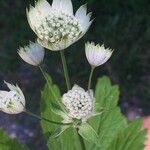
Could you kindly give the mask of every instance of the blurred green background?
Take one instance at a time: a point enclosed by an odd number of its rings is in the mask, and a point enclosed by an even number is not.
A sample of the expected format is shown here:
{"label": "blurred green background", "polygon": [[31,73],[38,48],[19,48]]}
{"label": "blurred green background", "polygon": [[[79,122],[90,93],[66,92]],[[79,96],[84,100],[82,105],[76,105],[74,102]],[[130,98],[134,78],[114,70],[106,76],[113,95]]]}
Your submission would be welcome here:
{"label": "blurred green background", "polygon": [[[120,97],[120,106],[122,107],[122,111],[130,118],[140,115],[150,115],[150,93],[149,89],[150,85],[150,49],[150,0],[73,0],[73,4],[76,11],[81,4],[87,3],[89,12],[93,12],[94,23],[92,25],[90,29],[85,36],[66,51],[67,59],[72,83],[77,83],[83,87],[87,87],[87,84],[90,67],[86,59],[84,49],[84,45],[86,41],[94,41],[98,43],[104,44],[108,47],[110,47],[115,50],[109,62],[102,66],[96,69],[93,79],[93,89],[95,86],[97,77],[104,75],[110,76],[112,82],[120,85],[121,94]],[[16,50],[21,46],[28,44],[29,41],[35,41],[36,37],[28,24],[26,17],[26,12],[25,10],[29,3],[33,3],[33,1],[25,0],[1,0],[0,3],[0,78],[1,88],[6,88],[3,83],[3,79],[13,83],[18,83],[23,90],[26,96],[28,108],[36,113],[39,113],[40,91],[43,87],[44,84],[43,79],[38,69],[31,66],[23,62],[19,57]],[[60,86],[64,93],[64,87],[65,85],[59,53],[53,52],[46,50],[46,57],[43,66],[51,75],[56,83]],[[14,116],[13,121],[18,123],[20,125],[25,123],[25,127],[31,130],[35,127],[34,138],[30,138],[35,142],[38,138],[38,142],[34,144],[27,139],[20,140],[28,144],[34,149],[38,147],[38,150],[43,149],[44,141],[39,139],[37,135],[41,134],[39,129],[40,129],[39,122],[36,129],[35,124],[39,121],[27,117],[25,121],[23,115],[19,115],[19,120],[18,116]],[[0,126],[5,126],[5,122],[9,123],[10,116],[3,114],[2,115],[6,121],[0,121]],[[20,135],[20,130],[16,132]]]}

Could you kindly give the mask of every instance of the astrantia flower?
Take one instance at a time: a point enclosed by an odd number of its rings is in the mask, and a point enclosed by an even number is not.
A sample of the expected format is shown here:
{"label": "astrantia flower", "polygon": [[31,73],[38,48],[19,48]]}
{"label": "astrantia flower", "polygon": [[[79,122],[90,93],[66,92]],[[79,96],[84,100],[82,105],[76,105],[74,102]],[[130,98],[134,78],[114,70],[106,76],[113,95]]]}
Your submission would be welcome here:
{"label": "astrantia flower", "polygon": [[87,59],[91,66],[96,67],[101,65],[108,61],[108,60],[111,56],[113,52],[111,49],[107,48],[105,48],[103,44],[101,47],[98,43],[96,46],[93,42],[89,43],[89,42],[85,44],[85,50]]}
{"label": "astrantia flower", "polygon": [[91,13],[87,14],[87,9],[86,5],[81,6],[77,11],[75,15],[73,13],[73,8],[71,0],[53,0],[53,2],[51,6],[46,0],[39,0],[35,5],[35,7],[31,6],[30,7],[28,11],[27,9],[27,15],[28,21],[32,29],[36,34],[38,37],[38,42],[44,47],[54,51],[62,50],[68,47],[72,44],[76,42],[78,40],[86,33],[90,26],[92,22],[91,20],[90,22],[91,14]]}
{"label": "astrantia flower", "polygon": [[17,85],[15,86],[10,84],[6,82],[5,82],[8,87],[11,90],[9,91],[0,91],[0,110],[6,113],[11,114],[17,114],[23,112],[25,107],[25,98],[21,90]]}
{"label": "astrantia flower", "polygon": [[63,95],[62,100],[63,104],[64,104],[68,111],[68,116],[73,119],[78,119],[84,121],[85,121],[93,115],[94,113],[95,100],[93,96],[93,93],[88,91],[87,92],[82,88],[76,85],[71,89],[73,90],[69,90],[66,94]]}
{"label": "astrantia flower", "polygon": [[44,48],[37,43],[30,42],[30,44],[28,46],[22,47],[19,49],[18,53],[23,60],[28,63],[32,65],[36,66],[40,65],[44,58],[44,54],[45,54]]}

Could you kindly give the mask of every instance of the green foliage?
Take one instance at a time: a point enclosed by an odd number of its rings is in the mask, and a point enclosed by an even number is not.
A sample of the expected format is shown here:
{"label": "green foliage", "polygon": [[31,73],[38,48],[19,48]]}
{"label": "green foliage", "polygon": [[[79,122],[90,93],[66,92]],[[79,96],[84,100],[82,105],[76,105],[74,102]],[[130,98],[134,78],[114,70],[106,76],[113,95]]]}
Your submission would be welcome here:
{"label": "green foliage", "polygon": [[[92,117],[89,119],[88,123],[84,123],[79,126],[79,133],[84,139],[85,145],[87,150],[100,150],[98,149],[105,150],[114,150],[110,148],[112,147],[116,150],[121,150],[123,147],[123,150],[129,150],[134,149],[139,147],[142,149],[145,138],[145,131],[141,131],[141,121],[137,120],[129,124],[128,123],[125,118],[121,113],[119,106],[118,108],[119,90],[117,85],[111,85],[110,79],[107,77],[103,77],[98,80],[95,93],[96,102],[102,112],[100,115]],[[60,149],[70,150],[81,149],[78,136],[75,129],[63,126],[51,124],[47,123],[48,122],[41,121],[42,128],[46,138],[48,142],[49,149],[62,150]],[[61,113],[54,105],[58,103],[57,102],[48,86],[52,86],[51,87],[56,94],[57,92],[57,96],[61,101],[61,95],[59,90],[57,86],[52,83],[52,80],[48,80],[51,81],[45,87],[44,91],[42,92],[41,111],[41,116],[48,119],[48,118],[52,120],[61,122],[62,120],[55,112]],[[51,109],[51,103],[53,105],[53,109]],[[50,136],[58,138],[50,138]],[[49,78],[51,77],[46,76]]]}
{"label": "green foliage", "polygon": [[142,130],[141,129],[142,121],[140,120],[136,120],[129,124],[130,125],[126,128],[121,130],[121,131],[113,140],[109,146],[107,150],[142,150],[144,148],[144,144],[143,144],[145,140],[146,132],[145,130],[140,131]]}
{"label": "green foliage", "polygon": [[[57,129],[60,127],[57,125],[51,124],[44,121],[41,121],[41,125],[42,125],[43,132],[48,142],[47,143],[48,148],[54,150],[72,150],[76,149],[80,150],[81,148],[77,137],[76,130],[72,128],[67,129],[65,132],[61,134],[58,138],[54,139],[49,138],[51,134],[52,133]],[[51,103],[57,103],[57,101],[54,97],[49,88],[48,85],[46,85],[43,92],[42,93],[41,110],[41,117],[48,118],[49,118],[52,120],[59,121],[59,122],[63,120],[51,110]],[[51,86],[55,93],[57,93],[57,98],[58,96],[60,101],[61,100],[61,96],[58,87],[51,82],[49,82],[49,87],[51,84]],[[50,79],[50,77],[48,78]],[[50,81],[52,80],[48,80]]]}
{"label": "green foliage", "polygon": [[93,143],[97,144],[98,142],[98,138],[99,138],[97,134],[93,128],[87,123],[82,124],[79,128],[79,134],[86,140]]}
{"label": "green foliage", "polygon": [[19,142],[14,139],[11,139],[8,134],[3,131],[3,129],[0,129],[0,149],[3,150],[28,150],[28,148],[24,145],[20,144]]}
{"label": "green foliage", "polygon": [[[109,78],[107,77],[103,77],[97,80],[99,81],[97,82],[95,94],[96,100],[97,105],[98,105],[103,108],[103,112],[102,114],[91,119],[90,118],[90,122],[91,126],[95,129],[99,136],[99,144],[102,150],[105,150],[111,142],[114,137],[118,134],[121,129],[127,126],[127,123],[125,119],[122,114],[121,115],[120,109],[117,105],[118,103],[119,93],[118,86],[112,86]],[[95,146],[94,145],[95,149],[99,149],[100,148]],[[93,146],[88,146],[90,150]]]}

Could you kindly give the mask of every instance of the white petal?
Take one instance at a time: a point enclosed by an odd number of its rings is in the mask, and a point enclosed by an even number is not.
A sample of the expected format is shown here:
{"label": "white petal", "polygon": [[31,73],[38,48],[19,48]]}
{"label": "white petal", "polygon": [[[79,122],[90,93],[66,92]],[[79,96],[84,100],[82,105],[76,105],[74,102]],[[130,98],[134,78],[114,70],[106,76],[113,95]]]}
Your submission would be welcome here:
{"label": "white petal", "polygon": [[51,7],[49,3],[45,0],[39,0],[36,4],[35,8],[37,9],[39,16],[39,17],[44,18],[51,14]]}
{"label": "white petal", "polygon": [[56,10],[60,10],[60,8],[61,0],[53,0],[52,4],[52,8]]}
{"label": "white petal", "polygon": [[45,52],[43,47],[42,47],[37,43],[30,42],[29,46],[25,46],[25,47],[19,49],[18,53],[23,60],[28,63],[35,66],[41,65],[39,64],[43,61]]}
{"label": "white petal", "polygon": [[73,8],[71,0],[61,0],[61,9],[62,11],[67,13],[68,14],[73,15]]}
{"label": "white petal", "polygon": [[92,14],[93,13],[88,13],[87,15],[87,8],[86,4],[84,5],[82,5],[77,11],[75,15],[76,19],[77,18],[81,25],[85,33],[87,31],[91,25],[93,21],[90,21]]}
{"label": "white petal", "polygon": [[73,15],[73,8],[71,0],[53,0],[52,7],[54,9],[58,11],[63,12],[67,14]]}
{"label": "white petal", "polygon": [[24,50],[20,49],[18,53],[21,58],[26,62],[34,66],[37,66],[39,64],[33,60]]}
{"label": "white petal", "polygon": [[34,32],[35,31],[35,27],[36,28],[37,26],[38,28],[41,23],[42,19],[46,17],[50,14],[51,14],[51,7],[49,3],[45,0],[39,0],[35,5],[35,7],[34,7],[30,5],[29,10],[27,8],[27,17],[29,24]]}
{"label": "white petal", "polygon": [[85,4],[86,5],[82,5],[77,11],[75,15],[75,16],[80,23],[85,33],[89,28],[90,26],[93,21],[90,21],[90,20],[92,13],[88,13],[87,15],[87,5]]}
{"label": "white petal", "polygon": [[37,11],[34,7],[30,5],[29,11],[27,8],[26,12],[27,14],[27,19],[28,21],[30,26],[35,33],[35,28],[39,27],[41,23],[41,19],[38,15]]}
{"label": "white petal", "polygon": [[87,13],[87,5],[85,4],[86,5],[82,5],[77,11],[75,15],[76,18],[77,16],[78,20],[80,18],[81,19],[85,17]]}
{"label": "white petal", "polygon": [[18,93],[22,98],[23,99],[24,99],[23,105],[24,103],[25,105],[25,99],[24,95],[22,91],[17,84],[15,87],[14,85],[9,83],[5,81],[4,82],[11,91],[14,91]]}

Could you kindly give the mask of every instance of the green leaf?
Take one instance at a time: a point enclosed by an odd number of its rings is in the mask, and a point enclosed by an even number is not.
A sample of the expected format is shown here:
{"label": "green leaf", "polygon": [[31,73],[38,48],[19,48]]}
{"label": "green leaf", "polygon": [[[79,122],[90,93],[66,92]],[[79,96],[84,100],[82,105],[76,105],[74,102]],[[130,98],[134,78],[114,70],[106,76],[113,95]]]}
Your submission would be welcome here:
{"label": "green leaf", "polygon": [[58,128],[53,132],[52,132],[50,136],[51,140],[53,138],[55,138],[59,136],[66,130],[71,126],[64,125],[66,126],[62,126]]}
{"label": "green leaf", "polygon": [[142,122],[139,118],[138,120],[136,120],[129,124],[127,128],[120,130],[122,131],[118,133],[118,134],[113,140],[109,146],[107,150],[142,150],[144,147],[144,142],[146,138],[146,131],[141,129],[142,127]]}
{"label": "green leaf", "polygon": [[19,143],[17,140],[13,139],[12,140],[6,132],[5,133],[3,129],[0,129],[0,149],[3,150],[13,150],[11,149],[18,150],[28,150],[27,146],[24,145]]}
{"label": "green leaf", "polygon": [[83,123],[79,128],[79,129],[78,133],[86,140],[89,142],[91,142],[97,144],[98,140],[98,136],[95,130],[87,123]]}
{"label": "green leaf", "polygon": [[68,118],[69,118],[66,113],[62,111],[60,107],[56,104],[55,103],[51,103],[51,109],[53,112],[54,113],[62,117],[63,119]]}
{"label": "green leaf", "polygon": [[99,79],[98,80],[96,87],[95,95],[96,99],[96,102],[99,106],[99,108],[103,108],[102,114],[94,117],[89,120],[90,125],[93,127],[99,136],[98,143],[99,141],[99,146],[95,145],[87,145],[87,146],[89,150],[92,149],[98,150],[101,148],[102,150],[106,150],[108,146],[121,129],[126,127],[127,125],[126,119],[125,118],[121,113],[120,108],[117,106],[119,97],[119,91],[118,86],[112,86],[109,78],[107,77],[103,77]]}
{"label": "green leaf", "polygon": [[[60,127],[59,125],[56,125],[48,123],[44,121],[41,121],[41,125],[46,139],[47,139],[47,145],[50,150],[70,150],[75,150],[73,149],[81,150],[80,142],[79,142],[76,130],[72,128],[69,128],[62,134],[57,138],[55,139],[50,139],[50,133],[51,133],[56,130],[56,129]],[[54,95],[51,93],[50,88],[55,92],[57,97],[60,99],[61,99],[61,96],[59,88],[51,82],[51,83],[49,86],[51,86],[49,89],[48,84],[47,83],[42,93],[41,106],[41,117],[56,121],[61,122],[62,120],[62,118],[53,112],[50,106],[51,106],[52,102],[53,104],[57,104]],[[51,79],[51,78],[47,76],[47,77]]]}

